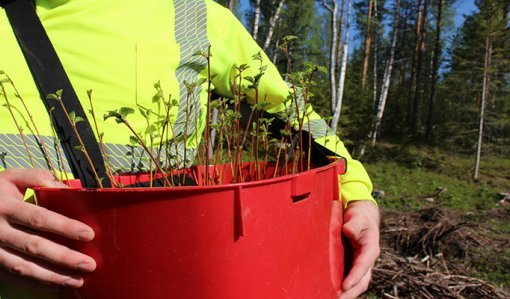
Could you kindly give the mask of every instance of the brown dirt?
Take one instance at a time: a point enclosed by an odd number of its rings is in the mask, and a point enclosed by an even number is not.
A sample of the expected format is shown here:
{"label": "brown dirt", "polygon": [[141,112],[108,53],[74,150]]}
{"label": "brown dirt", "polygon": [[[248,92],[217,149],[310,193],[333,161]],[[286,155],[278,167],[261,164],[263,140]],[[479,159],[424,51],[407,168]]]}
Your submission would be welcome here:
{"label": "brown dirt", "polygon": [[[374,269],[372,283],[368,293],[374,294],[380,298],[510,298],[510,293],[506,290],[499,289],[483,280],[472,276],[472,266],[480,256],[478,248],[490,249],[495,252],[501,252],[510,245],[510,237],[496,237],[485,227],[468,223],[462,214],[445,209],[433,207],[414,212],[406,213],[384,210],[381,225],[381,256]],[[494,209],[492,216],[510,219],[508,209]]]}

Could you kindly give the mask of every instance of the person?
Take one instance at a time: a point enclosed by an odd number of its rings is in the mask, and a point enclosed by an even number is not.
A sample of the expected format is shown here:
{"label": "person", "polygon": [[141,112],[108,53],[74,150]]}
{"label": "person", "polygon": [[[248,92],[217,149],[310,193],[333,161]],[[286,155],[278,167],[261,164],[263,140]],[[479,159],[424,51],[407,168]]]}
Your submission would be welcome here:
{"label": "person", "polygon": [[[203,113],[207,99],[207,83],[199,84],[189,91],[189,84],[207,77],[207,62],[196,52],[210,50],[210,66],[214,92],[223,96],[232,96],[238,67],[244,64],[251,66],[244,71],[244,76],[252,76],[258,72],[260,61],[253,61],[253,55],[261,52],[260,48],[230,11],[210,0],[167,0],[143,2],[135,0],[105,0],[94,2],[87,0],[35,0],[37,13],[84,107],[88,107],[87,90],[93,90],[92,97],[98,116],[123,106],[150,107],[155,93],[154,82],[170,98],[178,102],[172,115],[174,124],[187,115],[199,115],[191,126],[176,126],[174,134],[184,132],[196,137],[188,140],[198,140],[205,126]],[[96,263],[92,258],[47,239],[39,232],[46,232],[85,242],[94,239],[94,231],[87,225],[24,201],[25,189],[36,186],[65,187],[48,171],[43,169],[47,163],[39,153],[33,152],[29,158],[22,144],[22,134],[29,148],[36,142],[29,125],[21,131],[12,121],[8,109],[0,109],[0,150],[0,265],[4,273],[10,272],[43,282],[77,288],[83,285],[82,274],[95,271]],[[343,232],[354,248],[354,259],[352,268],[343,282],[341,298],[354,298],[366,290],[371,278],[371,272],[379,253],[379,214],[377,206],[371,195],[371,182],[361,163],[351,158],[343,144],[316,113],[309,110],[311,129],[315,140],[348,160],[349,170],[342,178],[342,202],[345,206]],[[12,99],[22,98],[29,107],[42,139],[53,143],[51,124],[45,108],[3,8],[0,12],[0,69],[10,80],[3,80],[3,96]],[[269,113],[285,110],[284,99],[288,96],[289,87],[264,53],[261,53],[266,69],[258,88],[258,99],[253,91],[247,93],[247,102],[266,101]],[[120,133],[121,127],[112,125],[101,126],[110,162],[117,171],[129,171],[133,164],[126,157],[128,135]],[[140,130],[146,125],[143,117],[133,115],[130,122]],[[184,150],[189,151],[187,157],[192,160],[195,144],[191,141]],[[189,100],[196,100],[195,105],[189,105]],[[26,113],[19,108],[18,114]]]}

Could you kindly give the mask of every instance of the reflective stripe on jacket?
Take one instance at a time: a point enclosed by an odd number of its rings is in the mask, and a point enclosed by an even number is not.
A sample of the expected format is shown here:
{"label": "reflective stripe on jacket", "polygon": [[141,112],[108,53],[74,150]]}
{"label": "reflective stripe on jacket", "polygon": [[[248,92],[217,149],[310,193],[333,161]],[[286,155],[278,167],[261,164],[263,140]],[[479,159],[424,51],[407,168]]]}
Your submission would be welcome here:
{"label": "reflective stripe on jacket", "polygon": [[[36,5],[38,14],[86,111],[90,109],[87,91],[91,89],[94,108],[99,119],[108,111],[126,106],[134,108],[145,107],[155,110],[163,108],[153,102],[158,95],[179,103],[171,109],[172,133],[177,137],[186,135],[186,146],[181,138],[174,138],[176,145],[171,147],[171,155],[178,155],[178,161],[192,162],[205,125],[205,106],[207,102],[208,87],[201,79],[207,79],[207,60],[196,52],[211,50],[211,73],[215,75],[212,86],[216,94],[231,97],[238,66],[245,64],[251,66],[242,73],[244,77],[257,75],[260,63],[251,57],[260,52],[260,48],[230,11],[210,0],[160,0],[143,2],[136,0],[37,0]],[[4,12],[0,10],[0,69],[12,79],[19,94],[29,108],[47,147],[53,165],[58,165],[58,154],[47,113]],[[47,168],[48,163],[42,154],[29,118],[23,110],[12,84],[3,83],[23,134],[14,123],[7,109],[0,109],[0,168],[20,167],[24,168],[33,167],[25,148],[25,143],[33,157],[35,167]],[[362,165],[350,157],[343,144],[316,113],[310,110],[310,128],[316,141],[348,159],[348,173],[342,177],[342,194],[345,201],[371,199],[371,182]],[[148,163],[140,147],[129,145],[129,130],[111,120],[98,124],[103,133],[109,162],[115,171],[134,171],[146,167]],[[262,53],[267,69],[259,84],[258,101],[266,101],[270,104],[265,108],[272,113],[285,110],[284,100],[291,91],[269,59]],[[129,120],[138,131],[144,131],[148,124],[141,114],[129,115]],[[250,91],[247,100],[254,103],[255,92]],[[156,82],[162,88],[158,91],[155,87]]]}

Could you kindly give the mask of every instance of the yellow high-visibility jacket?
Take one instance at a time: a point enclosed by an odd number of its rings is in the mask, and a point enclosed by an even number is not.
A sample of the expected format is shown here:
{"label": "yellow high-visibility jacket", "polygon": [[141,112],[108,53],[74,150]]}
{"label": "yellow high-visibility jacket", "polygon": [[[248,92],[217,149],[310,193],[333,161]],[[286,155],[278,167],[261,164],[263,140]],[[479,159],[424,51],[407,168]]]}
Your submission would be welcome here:
{"label": "yellow high-visibility jacket", "polygon": [[[233,97],[232,89],[238,73],[237,67],[244,64],[251,66],[243,72],[243,76],[253,76],[259,72],[260,62],[253,59],[253,55],[262,51],[241,24],[228,10],[210,0],[159,0],[149,1],[127,0],[36,0],[37,12],[59,56],[85,111],[89,109],[88,90],[92,90],[92,97],[96,114],[99,118],[108,111],[127,106],[136,108],[140,106],[155,109],[153,99],[157,92],[154,86],[159,81],[164,98],[172,98],[178,104],[172,110],[172,121],[175,125],[174,134],[183,134],[187,129],[187,144],[177,151],[181,156],[185,150],[188,162],[192,161],[195,154],[195,149],[205,127],[205,114],[208,90],[206,82],[189,90],[189,84],[198,82],[207,77],[207,59],[195,53],[199,51],[206,53],[210,45],[211,54],[210,65],[214,92],[220,95]],[[0,70],[12,80],[19,94],[28,106],[43,137],[50,145],[54,140],[48,115],[4,11],[0,9]],[[355,200],[373,200],[371,194],[372,184],[363,166],[349,155],[343,144],[315,112],[310,111],[310,127],[315,140],[348,160],[348,173],[342,176],[342,196],[345,203]],[[28,168],[32,166],[27,156],[20,134],[7,109],[0,107],[0,169],[16,167]],[[130,133],[126,128],[111,121],[98,124],[104,135],[109,162],[114,169],[128,171],[136,167],[132,148],[128,146]],[[290,89],[270,60],[263,54],[263,64],[268,65],[259,85],[258,100],[270,103],[265,109],[273,113],[285,110],[283,101],[289,94]],[[37,167],[46,168],[47,163],[37,145],[33,129],[12,85],[4,80],[6,95],[12,106],[17,108],[15,113]],[[146,121],[141,114],[134,114],[129,120],[139,132],[147,126]],[[255,93],[252,89],[248,94],[248,101],[254,103]],[[50,155],[56,159],[57,154],[53,149]],[[186,118],[190,120],[187,125],[181,125]],[[4,99],[0,96],[0,103],[4,105]]]}

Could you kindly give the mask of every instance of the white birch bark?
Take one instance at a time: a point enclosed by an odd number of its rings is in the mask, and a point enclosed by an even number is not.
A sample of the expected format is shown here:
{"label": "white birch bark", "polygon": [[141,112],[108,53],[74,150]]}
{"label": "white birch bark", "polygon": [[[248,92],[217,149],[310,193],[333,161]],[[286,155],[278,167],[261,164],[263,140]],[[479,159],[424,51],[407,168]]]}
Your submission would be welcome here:
{"label": "white birch bark", "polygon": [[267,36],[263,46],[263,51],[267,51],[268,48],[273,36],[274,30],[276,26],[278,19],[279,19],[282,8],[285,3],[285,0],[280,0],[277,8],[274,15],[271,17]]}
{"label": "white birch bark", "polygon": [[234,7],[235,0],[229,0],[228,3],[227,8],[228,6],[229,10],[233,11]]}
{"label": "white birch bark", "polygon": [[[378,90],[377,86],[378,82],[378,37],[377,32],[374,36],[373,47],[374,47],[373,54],[373,94],[372,107],[373,111],[376,111],[377,105],[377,100]],[[364,155],[366,151],[367,144],[366,142],[361,145],[357,159],[360,159]],[[377,22],[378,19],[377,0],[374,0],[374,17]],[[371,142],[372,130],[369,133],[368,138]]]}
{"label": "white birch bark", "polygon": [[330,87],[331,98],[330,102],[331,112],[333,114],[335,110],[336,102],[336,70],[337,62],[336,57],[337,55],[338,35],[337,17],[338,9],[337,0],[332,0],[331,4],[324,0],[323,0],[322,5],[329,11],[331,15],[331,28],[332,32],[331,35],[329,71]]}
{"label": "white birch bark", "polygon": [[371,146],[375,146],[380,129],[382,118],[384,114],[385,107],[390,85],[392,72],[394,61],[395,52],[397,40],[399,17],[399,6],[400,2],[398,0],[396,4],[395,15],[395,21],[393,34],[391,47],[390,52],[390,56],[386,66],[384,75],[383,79],[383,83],[380,96],[375,119],[372,127],[372,131],[370,132]]}
{"label": "white birch bark", "polygon": [[489,78],[488,73],[488,69],[490,66],[492,48],[489,35],[487,35],[486,40],[485,52],[484,67],[483,79],[482,92],[482,97],[480,105],[480,112],[479,127],[477,145],[474,170],[473,177],[474,180],[477,180],[479,175],[480,162],[481,158],[481,151],[483,139],[484,124],[485,114],[485,110],[489,88],[488,84]]}
{"label": "white birch bark", "polygon": [[349,35],[351,18],[352,0],[349,0],[347,12],[346,31],[345,36],[345,40],[343,44],[342,56],[342,60],[338,82],[337,94],[337,98],[335,106],[335,109],[331,123],[331,127],[334,132],[336,132],[338,124],[340,117],[343,99],[346,70],[348,57],[349,39]]}
{"label": "white birch bark", "polygon": [[255,4],[255,8],[253,25],[252,36],[255,40],[257,39],[259,27],[260,19],[261,5],[260,7],[261,1],[262,0],[257,0]]}

